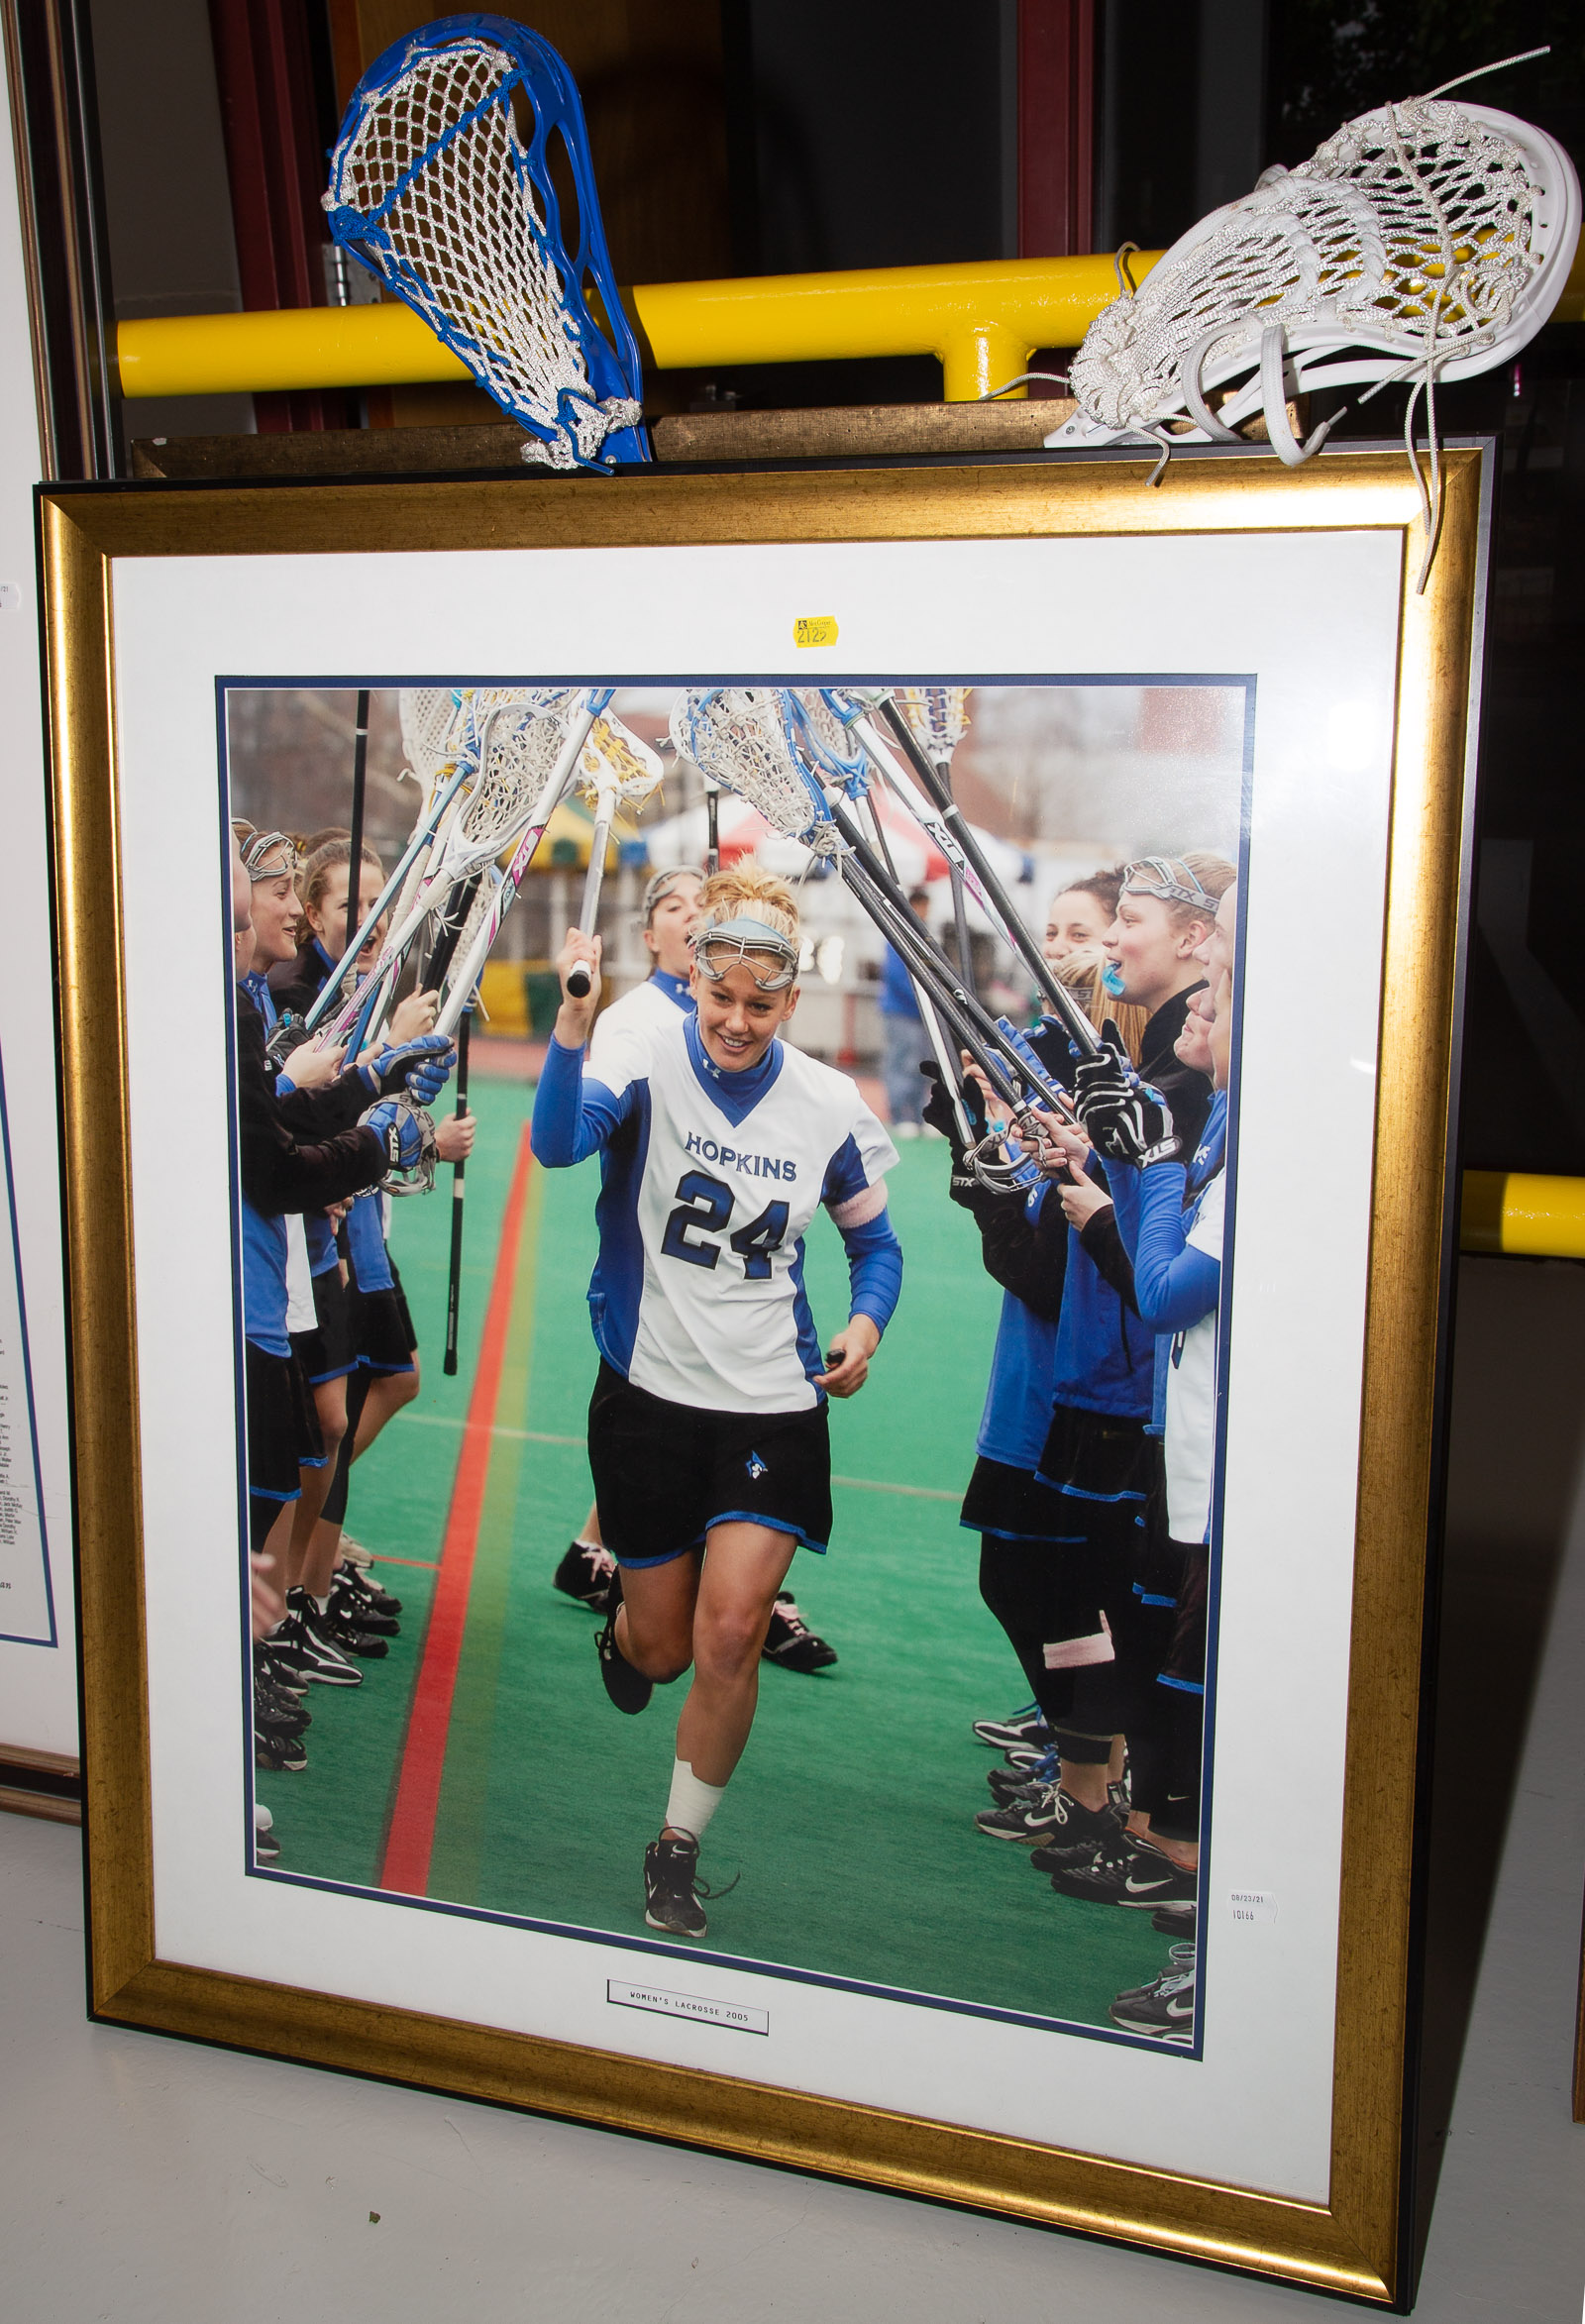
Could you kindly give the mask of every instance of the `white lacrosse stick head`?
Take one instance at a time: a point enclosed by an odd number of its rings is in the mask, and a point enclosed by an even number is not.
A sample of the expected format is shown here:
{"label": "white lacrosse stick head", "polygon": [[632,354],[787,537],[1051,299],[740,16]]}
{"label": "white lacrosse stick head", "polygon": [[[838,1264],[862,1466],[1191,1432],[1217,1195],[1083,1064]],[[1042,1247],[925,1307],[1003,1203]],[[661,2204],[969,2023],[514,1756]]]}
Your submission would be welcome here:
{"label": "white lacrosse stick head", "polygon": [[459,806],[448,837],[448,877],[489,862],[514,844],[533,814],[567,740],[566,710],[573,697],[569,692],[540,690],[490,696],[480,689],[463,697],[463,742],[476,758],[476,773]]}
{"label": "white lacrosse stick head", "polygon": [[426,802],[440,777],[457,762],[453,739],[459,716],[459,697],[453,688],[400,688],[398,694],[398,713],[403,751],[407,767],[424,788]]}
{"label": "white lacrosse stick head", "polygon": [[[458,354],[486,392],[528,432],[522,455],[557,469],[604,468],[649,457],[640,429],[640,364],[606,250],[578,91],[560,55],[524,25],[486,16],[451,19],[404,37],[373,62],[353,94],[332,157],[331,182],[323,201],[335,239],[374,270]],[[552,139],[561,139],[578,198],[578,245],[568,250],[549,163]]]}
{"label": "white lacrosse stick head", "polygon": [[968,730],[968,687],[920,687],[899,686],[892,688],[893,697],[914,737],[929,758],[939,764],[949,761],[956,747]]}
{"label": "white lacrosse stick head", "polygon": [[776,833],[797,840],[817,856],[837,853],[840,841],[819,788],[800,766],[790,734],[789,711],[781,690],[756,687],[686,690],[673,704],[669,732],[680,757],[690,760],[707,780],[745,799]]}
{"label": "white lacrosse stick head", "polygon": [[658,753],[608,711],[594,719],[580,757],[577,782],[584,800],[593,805],[602,792],[626,806],[637,807],[656,793],[664,779],[664,765]]}
{"label": "white lacrosse stick head", "polygon": [[[1580,186],[1568,155],[1546,133],[1495,109],[1428,96],[1387,106],[1348,122],[1299,168],[1268,171],[1252,194],[1200,220],[1157,264],[1133,296],[1117,299],[1096,319],[1069,370],[1078,413],[1045,441],[1053,448],[1164,433],[1174,420],[1195,423],[1172,441],[1222,439],[1263,403],[1273,443],[1293,460],[1318,446],[1295,447],[1282,410],[1285,395],[1319,385],[1468,377],[1511,360],[1547,320],[1567,280],[1580,231]],[[1214,414],[1207,392],[1253,371],[1255,376]],[[1281,329],[1275,364],[1269,333]]]}

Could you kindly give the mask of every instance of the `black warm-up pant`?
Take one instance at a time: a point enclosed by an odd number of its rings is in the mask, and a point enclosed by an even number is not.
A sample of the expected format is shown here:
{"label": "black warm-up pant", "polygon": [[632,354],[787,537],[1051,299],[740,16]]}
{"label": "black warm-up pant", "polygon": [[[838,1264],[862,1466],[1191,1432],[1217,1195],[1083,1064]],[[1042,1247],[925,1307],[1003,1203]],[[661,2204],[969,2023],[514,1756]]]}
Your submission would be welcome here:
{"label": "black warm-up pant", "polygon": [[321,1522],[338,1526],[344,1525],[348,1506],[350,1474],[358,1426],[370,1390],[371,1375],[361,1365],[347,1376],[347,1426],[339,1450],[335,1474],[321,1514]]}
{"label": "black warm-up pant", "polygon": [[1152,1831],[1167,1839],[1195,1845],[1200,1835],[1209,1572],[1209,1548],[1165,1540],[1159,1544],[1154,1574],[1172,1576],[1171,1633],[1155,1678],[1143,1695],[1143,1724],[1152,1741],[1134,1777],[1133,1806],[1149,1816]]}
{"label": "black warm-up pant", "polygon": [[1130,1739],[1148,1726],[1144,1696],[1160,1667],[1169,1624],[1159,1610],[1143,1607],[1134,1588],[1137,1504],[1130,1502],[1087,1512],[1085,1536],[1061,1541],[1014,1540],[983,1534],[979,1582],[982,1598],[1005,1634],[1064,1758],[1076,1764],[1106,1764],[1117,1733]]}

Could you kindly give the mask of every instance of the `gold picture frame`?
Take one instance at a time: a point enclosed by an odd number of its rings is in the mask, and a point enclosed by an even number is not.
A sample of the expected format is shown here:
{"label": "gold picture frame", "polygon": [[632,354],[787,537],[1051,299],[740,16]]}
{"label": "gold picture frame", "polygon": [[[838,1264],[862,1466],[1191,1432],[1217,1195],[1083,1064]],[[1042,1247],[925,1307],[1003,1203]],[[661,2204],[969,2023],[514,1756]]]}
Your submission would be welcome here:
{"label": "gold picture frame", "polygon": [[[1405,2298],[1408,2095],[1414,2049],[1417,1758],[1451,1208],[1448,1192],[1474,687],[1488,478],[1479,447],[1446,451],[1440,540],[1425,592],[1413,589],[1422,554],[1421,499],[1401,452],[1337,451],[1290,473],[1265,456],[1180,457],[1160,490],[1143,488],[1144,462],[1044,460],[586,479],[383,480],[368,484],[50,486],[40,492],[57,926],[68,1288],[83,1670],[91,2013],[104,2022],[163,2031],[722,2151],[1391,2304]],[[203,1968],[161,1956],[156,1934],[140,1476],[140,1413],[118,799],[114,569],[124,560],[527,548],[1334,533],[1391,535],[1403,561],[1350,1660],[1328,2200],[1312,2203],[862,2105]]]}

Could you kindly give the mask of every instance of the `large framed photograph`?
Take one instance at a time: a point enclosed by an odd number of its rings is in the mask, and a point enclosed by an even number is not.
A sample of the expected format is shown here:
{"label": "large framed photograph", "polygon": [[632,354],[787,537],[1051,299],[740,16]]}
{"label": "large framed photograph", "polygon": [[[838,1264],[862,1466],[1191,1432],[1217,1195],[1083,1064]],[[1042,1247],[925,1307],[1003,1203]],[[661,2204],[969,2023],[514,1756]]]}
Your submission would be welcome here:
{"label": "large framed photograph", "polygon": [[54,796],[94,2014],[801,2166],[1392,2303],[1404,2296],[1417,1962],[1416,1775],[1441,1395],[1455,1056],[1487,488],[1481,449],[1451,448],[1426,586],[1418,482],[1400,452],[1337,452],[1291,474],[1260,454],[1184,456],[1156,491],[1128,459],[298,487],[51,487],[41,496]]}

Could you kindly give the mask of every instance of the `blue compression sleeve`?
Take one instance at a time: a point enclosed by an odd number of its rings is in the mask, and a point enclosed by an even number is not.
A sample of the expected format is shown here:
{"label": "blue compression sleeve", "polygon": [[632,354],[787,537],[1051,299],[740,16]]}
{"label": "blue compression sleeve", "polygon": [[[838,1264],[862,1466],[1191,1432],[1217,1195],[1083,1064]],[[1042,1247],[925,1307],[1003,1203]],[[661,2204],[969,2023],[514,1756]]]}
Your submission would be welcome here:
{"label": "blue compression sleeve", "polygon": [[582,1050],[566,1047],[552,1036],[535,1099],[531,1135],[535,1159],[552,1168],[574,1165],[605,1146],[627,1113],[631,1101],[631,1087],[618,1098],[602,1083],[584,1074]]}
{"label": "blue compression sleeve", "polygon": [[1156,1333],[1172,1333],[1189,1328],[1215,1309],[1219,1297],[1220,1267],[1209,1254],[1189,1247],[1184,1219],[1186,1174],[1183,1165],[1160,1163],[1143,1170],[1113,1164],[1109,1171],[1119,1230],[1133,1263],[1136,1302],[1141,1319]]}
{"label": "blue compression sleeve", "polygon": [[903,1262],[900,1243],[885,1210],[865,1223],[839,1228],[848,1257],[850,1273],[850,1317],[861,1314],[870,1318],[883,1334],[895,1312],[900,1292]]}

